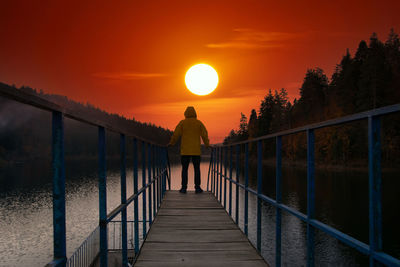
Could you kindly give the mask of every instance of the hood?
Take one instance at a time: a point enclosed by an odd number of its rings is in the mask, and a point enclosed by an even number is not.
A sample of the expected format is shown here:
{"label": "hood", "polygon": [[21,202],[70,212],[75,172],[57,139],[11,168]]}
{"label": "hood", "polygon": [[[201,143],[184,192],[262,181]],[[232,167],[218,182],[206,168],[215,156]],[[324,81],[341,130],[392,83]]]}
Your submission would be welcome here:
{"label": "hood", "polygon": [[185,111],[184,114],[185,118],[197,118],[197,115],[195,110],[193,106],[188,106]]}

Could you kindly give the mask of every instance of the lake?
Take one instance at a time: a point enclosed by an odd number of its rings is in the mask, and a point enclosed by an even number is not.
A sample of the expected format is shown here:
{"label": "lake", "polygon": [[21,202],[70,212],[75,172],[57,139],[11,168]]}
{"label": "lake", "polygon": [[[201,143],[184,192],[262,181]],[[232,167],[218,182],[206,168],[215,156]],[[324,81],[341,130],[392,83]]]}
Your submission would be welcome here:
{"label": "lake", "polygon": [[[43,266],[52,260],[52,225],[51,170],[50,162],[36,161],[7,167],[0,170],[0,266]],[[340,230],[368,244],[368,173],[361,171],[338,171],[316,170],[316,217],[323,222]],[[69,257],[98,224],[97,160],[66,161],[67,253]],[[393,256],[400,257],[400,233],[397,223],[400,218],[397,206],[400,201],[399,192],[400,185],[398,172],[384,172],[383,177],[383,237],[384,251]],[[306,266],[306,225],[298,219],[282,211],[282,266]],[[316,230],[316,266],[363,266],[368,264],[368,258],[321,232]],[[284,167],[282,181],[283,203],[306,214],[306,170],[302,168],[294,168]],[[275,223],[275,210],[269,203],[262,206],[262,253],[272,267],[274,265]],[[120,182],[118,160],[110,160],[108,164],[107,195],[107,209],[111,212],[120,202]],[[264,176],[263,191],[267,196],[275,197],[275,172],[273,168],[266,165],[263,170]],[[256,198],[249,193],[249,238],[255,245],[256,227]],[[176,190],[180,188],[180,166],[175,164],[172,168],[172,189]],[[202,179],[202,187],[206,190],[207,180],[208,164],[205,159],[201,165]],[[243,190],[239,190],[240,207],[239,212],[239,225],[243,230]],[[128,197],[133,193],[132,169],[127,170],[127,183]],[[193,190],[193,169],[190,165],[188,190]],[[256,182],[256,173],[250,172],[250,187],[255,188]],[[133,220],[132,204],[128,210],[128,220]],[[235,196],[235,186],[233,186],[233,196]],[[141,178],[139,172],[139,188]]]}

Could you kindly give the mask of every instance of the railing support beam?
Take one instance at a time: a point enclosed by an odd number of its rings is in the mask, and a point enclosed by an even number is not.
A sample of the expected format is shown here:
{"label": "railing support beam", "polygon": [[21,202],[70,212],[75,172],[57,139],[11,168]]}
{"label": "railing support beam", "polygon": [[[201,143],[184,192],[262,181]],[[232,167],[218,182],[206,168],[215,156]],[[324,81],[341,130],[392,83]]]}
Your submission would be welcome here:
{"label": "railing support beam", "polygon": [[381,155],[380,120],[379,116],[370,116],[368,119],[368,130],[369,174],[369,230],[370,252],[370,267],[377,266],[382,266],[374,258],[374,253],[382,251],[382,219],[381,188]]}
{"label": "railing support beam", "polygon": [[66,228],[65,205],[65,172],[64,149],[64,116],[61,112],[53,111],[52,118],[52,159],[53,181],[53,237],[54,257],[53,266],[65,266],[66,262]]}
{"label": "railing support beam", "polygon": [[[282,200],[281,182],[282,172],[282,137],[277,135],[276,140],[276,201],[279,205],[280,204]],[[275,242],[276,240],[275,249],[275,266],[277,267],[281,266],[281,210],[278,206],[276,209],[276,233]]]}
{"label": "railing support beam", "polygon": [[105,131],[104,127],[98,126],[98,139],[99,161],[99,206],[99,214],[100,236],[100,267],[106,267],[108,263],[107,225],[107,212],[106,181],[106,152]]}
{"label": "railing support beam", "polygon": [[261,251],[261,233],[262,213],[262,199],[259,197],[262,193],[262,185],[263,185],[262,181],[263,177],[262,168],[262,140],[258,140],[260,141],[257,141],[257,249],[260,253]]}
{"label": "railing support beam", "polygon": [[[138,151],[137,140],[135,137],[133,140],[133,190],[135,195],[137,195],[138,191]],[[138,201],[138,196],[134,201],[134,245],[135,257],[138,255],[139,251],[139,222]]]}
{"label": "railing support beam", "polygon": [[[143,220],[142,224],[143,235],[143,239],[145,239],[147,233],[146,224],[146,214],[147,210],[146,205],[146,189],[145,189],[142,194],[142,220]],[[142,187],[143,189],[146,185],[146,144],[143,140],[142,143]]]}
{"label": "railing support beam", "polygon": [[315,170],[314,147],[314,130],[310,128],[307,132],[307,267],[314,267],[314,246],[315,248],[314,239],[314,228],[310,223],[315,217]]}
{"label": "railing support beam", "polygon": [[[121,177],[121,203],[122,205],[126,204],[126,138],[124,134],[120,134],[120,144],[121,162],[120,166],[121,170],[120,169]],[[121,211],[122,229],[121,233],[122,237],[121,236],[122,243],[122,254],[123,266],[128,266],[127,245],[127,212],[126,207]]]}
{"label": "railing support beam", "polygon": [[247,237],[248,235],[248,195],[249,175],[249,152],[248,143],[246,143],[245,146],[245,186],[244,209],[244,232]]}
{"label": "railing support beam", "polygon": [[[240,171],[240,145],[236,145],[236,182],[239,183]],[[236,185],[236,203],[235,207],[236,211],[235,212],[236,216],[235,217],[235,222],[238,226],[239,220],[239,187],[237,183]]]}

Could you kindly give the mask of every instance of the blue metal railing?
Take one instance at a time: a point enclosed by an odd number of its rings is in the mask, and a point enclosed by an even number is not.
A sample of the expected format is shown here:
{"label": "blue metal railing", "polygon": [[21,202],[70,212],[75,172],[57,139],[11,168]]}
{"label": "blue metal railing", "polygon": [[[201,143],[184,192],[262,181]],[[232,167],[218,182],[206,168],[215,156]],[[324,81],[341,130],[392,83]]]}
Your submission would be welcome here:
{"label": "blue metal railing", "polygon": [[75,251],[70,258],[68,258],[66,265],[68,267],[77,267],[77,266],[81,267],[88,266],[92,263],[98,258],[100,250],[99,229],[99,227],[96,227],[95,229]]}
{"label": "blue metal railing", "polygon": [[[380,124],[381,116],[392,113],[400,112],[400,104],[397,104],[336,119],[330,120],[276,133],[245,141],[227,145],[217,145],[213,147],[210,163],[210,173],[208,177],[211,182],[211,190],[226,209],[226,182],[229,181],[229,203],[228,212],[231,216],[232,196],[232,183],[236,185],[236,224],[238,224],[238,208],[240,204],[238,192],[238,188],[242,188],[244,192],[244,228],[244,233],[248,236],[248,192],[257,197],[256,242],[256,249],[261,253],[261,207],[263,202],[269,203],[276,208],[275,266],[281,266],[281,238],[282,210],[302,220],[307,226],[307,266],[314,266],[315,234],[315,229],[319,229],[349,246],[370,257],[370,267],[382,264],[390,266],[400,266],[400,260],[382,252],[382,221],[381,178],[381,149]],[[315,218],[315,165],[314,152],[315,141],[314,130],[347,123],[364,119],[368,119],[369,201],[369,244],[364,243],[320,221]],[[282,169],[282,137],[306,131],[307,137],[307,215],[282,203],[282,191],[281,187]],[[276,195],[275,199],[268,197],[262,193],[262,159],[262,140],[275,139],[276,144],[275,161],[276,173]],[[252,142],[257,144],[257,190],[249,189],[249,146]],[[239,183],[240,163],[239,165],[241,146],[244,145],[244,184]],[[232,176],[232,155],[236,146],[236,181]],[[229,151],[229,177],[226,171],[228,164],[228,149]],[[224,180],[224,186],[221,185]],[[222,187],[224,191],[222,196]]]}
{"label": "blue metal railing", "polygon": [[[142,194],[142,216],[143,230],[142,237],[145,238],[147,233],[146,223],[151,223],[160,205],[166,190],[166,181],[170,174],[168,166],[168,154],[167,147],[138,137],[128,129],[120,128],[84,114],[78,113],[73,110],[58,105],[45,99],[21,91],[4,84],[0,83],[0,96],[52,112],[52,159],[53,181],[53,238],[54,260],[46,266],[67,266],[66,243],[65,183],[64,140],[64,118],[66,117],[98,127],[98,162],[99,192],[99,224],[100,246],[100,266],[107,266],[108,258],[107,226],[117,215],[121,214],[122,228],[121,236],[122,240],[122,258],[123,266],[128,266],[127,247],[127,206],[133,202],[134,208],[134,246],[135,254],[137,256],[140,248],[139,235],[139,198]],[[106,130],[118,133],[120,137],[121,169],[121,204],[107,215],[107,198],[106,181],[107,177],[106,164]],[[134,193],[128,199],[126,195],[126,138],[133,138],[133,177]],[[142,187],[138,189],[138,142],[141,142],[142,152],[141,160],[142,164]],[[87,246],[82,244],[77,253],[83,252]],[[146,171],[148,177],[146,181]],[[78,256],[74,256],[76,261]],[[148,212],[148,220],[146,215]]]}

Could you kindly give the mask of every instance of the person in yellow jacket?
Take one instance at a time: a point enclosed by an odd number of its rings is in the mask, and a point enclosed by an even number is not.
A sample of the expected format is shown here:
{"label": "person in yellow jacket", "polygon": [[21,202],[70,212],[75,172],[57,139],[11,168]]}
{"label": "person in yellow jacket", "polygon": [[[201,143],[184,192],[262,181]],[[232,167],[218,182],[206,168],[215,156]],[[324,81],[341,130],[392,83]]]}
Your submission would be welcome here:
{"label": "person in yellow jacket", "polygon": [[200,137],[201,137],[206,147],[209,147],[209,142],[207,130],[201,121],[197,119],[197,115],[195,110],[193,106],[188,106],[184,113],[185,119],[180,121],[176,127],[174,132],[168,145],[174,145],[181,137],[181,145],[180,152],[181,156],[182,172],[182,187],[180,190],[181,193],[186,193],[188,180],[188,167],[191,159],[194,167],[195,179],[195,192],[198,193],[204,192],[203,191],[200,186],[201,183],[200,168],[201,142]]}

